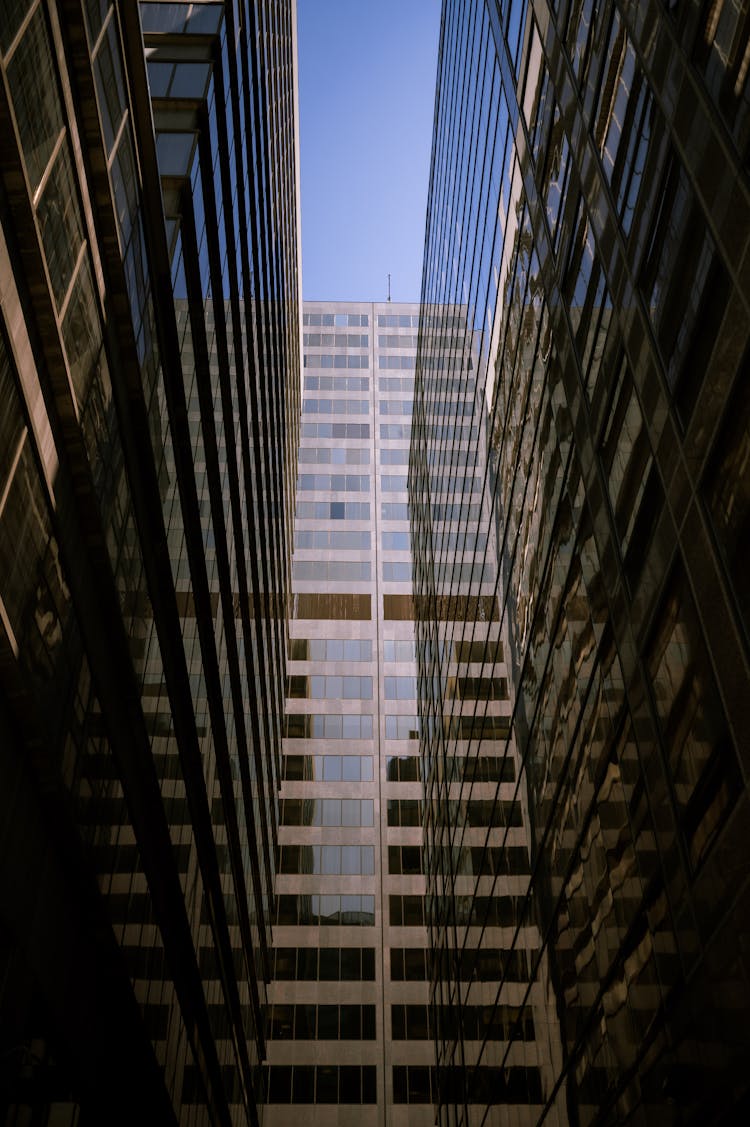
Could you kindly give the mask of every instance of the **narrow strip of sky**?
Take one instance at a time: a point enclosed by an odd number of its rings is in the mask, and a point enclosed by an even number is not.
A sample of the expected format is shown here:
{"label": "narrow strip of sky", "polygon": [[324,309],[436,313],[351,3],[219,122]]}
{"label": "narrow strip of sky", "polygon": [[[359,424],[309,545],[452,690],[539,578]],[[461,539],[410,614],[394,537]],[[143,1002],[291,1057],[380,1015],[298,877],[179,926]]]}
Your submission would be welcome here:
{"label": "narrow strip of sky", "polygon": [[386,300],[390,272],[392,301],[418,301],[420,293],[441,0],[298,0],[303,270],[303,295],[306,300]]}

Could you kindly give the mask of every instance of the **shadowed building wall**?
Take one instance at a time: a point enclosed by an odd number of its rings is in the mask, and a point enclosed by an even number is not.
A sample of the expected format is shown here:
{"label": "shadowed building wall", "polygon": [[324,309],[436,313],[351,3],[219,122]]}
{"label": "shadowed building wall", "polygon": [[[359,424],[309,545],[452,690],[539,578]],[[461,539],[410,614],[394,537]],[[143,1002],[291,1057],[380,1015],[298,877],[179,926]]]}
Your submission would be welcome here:
{"label": "shadowed building wall", "polygon": [[300,298],[295,87],[296,41],[294,4],[114,4],[73,0],[7,0],[0,5],[0,299],[0,827],[0,1103],[4,1123],[254,1123],[268,977],[293,494],[298,436]]}
{"label": "shadowed building wall", "polygon": [[[748,16],[744,7],[725,3],[447,2],[443,7],[410,476],[417,600],[428,894],[440,1123],[735,1123],[747,1113],[748,748],[748,386],[745,372],[748,335]],[[457,705],[453,662],[469,637],[484,639],[495,615],[509,682],[509,725],[490,825],[480,842],[466,817],[473,784],[456,760],[483,755],[488,704],[476,704],[471,745],[461,743],[466,704]],[[467,516],[449,522],[434,480],[456,480],[458,458],[475,467],[492,520],[489,540],[475,547],[470,571],[452,545]],[[477,389],[445,386],[443,328],[461,309],[467,351],[475,356]],[[481,1000],[503,1034],[478,1039],[465,1014]],[[472,426],[467,436],[435,429],[445,422]],[[489,607],[481,599],[493,571],[497,578]],[[464,599],[464,615],[443,614],[455,598]]]}

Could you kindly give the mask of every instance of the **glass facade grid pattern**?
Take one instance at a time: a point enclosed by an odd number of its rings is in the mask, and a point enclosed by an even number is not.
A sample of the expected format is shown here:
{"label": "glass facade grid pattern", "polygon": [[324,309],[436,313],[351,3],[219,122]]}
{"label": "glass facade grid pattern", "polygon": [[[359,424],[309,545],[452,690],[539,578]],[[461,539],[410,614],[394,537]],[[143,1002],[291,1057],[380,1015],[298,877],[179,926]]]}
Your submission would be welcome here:
{"label": "glass facade grid pattern", "polygon": [[[415,585],[432,1020],[437,1056],[435,1073],[413,1080],[424,1099],[431,1092],[440,1124],[730,1122],[742,1119],[748,1099],[737,1013],[746,1008],[741,949],[747,932],[747,632],[738,555],[747,524],[745,451],[748,290],[738,265],[750,238],[745,135],[747,18],[731,6],[571,2],[445,2],[443,8],[409,479]],[[472,818],[465,800],[477,794],[477,774],[455,765],[487,752],[488,721],[497,737],[491,759],[508,765],[488,788],[487,825]],[[466,1019],[479,1000],[502,1020],[498,1040]],[[472,512],[486,536],[462,540]],[[460,482],[464,467],[474,467],[475,495]],[[409,1094],[413,1083],[406,1069],[398,1084]]]}
{"label": "glass facade grid pattern", "polygon": [[2,460],[0,494],[0,707],[3,826],[0,1066],[4,1106],[13,1121],[62,1122],[256,1123],[272,911],[293,494],[298,437],[301,343],[295,94],[296,38],[294,5],[232,5],[78,3],[65,0],[8,0],[0,6],[2,172],[0,182]]}

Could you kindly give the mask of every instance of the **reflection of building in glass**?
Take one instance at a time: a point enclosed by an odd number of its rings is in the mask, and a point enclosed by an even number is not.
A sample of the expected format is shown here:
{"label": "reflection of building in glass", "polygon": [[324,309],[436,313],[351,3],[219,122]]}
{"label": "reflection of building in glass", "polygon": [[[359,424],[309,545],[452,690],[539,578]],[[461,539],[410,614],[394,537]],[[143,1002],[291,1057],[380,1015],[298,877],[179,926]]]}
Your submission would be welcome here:
{"label": "reflection of building in glass", "polygon": [[294,4],[228,5],[74,3],[66,0],[5,0],[0,6],[0,225],[0,777],[0,1117],[7,1123],[198,1124],[258,1121],[254,1091],[264,1047],[265,982],[270,974],[270,931],[291,527],[299,411],[299,256],[297,224]]}
{"label": "reflection of building in glass", "polygon": [[[410,476],[414,542],[425,801],[425,850],[440,1123],[735,1123],[747,1115],[746,948],[750,906],[747,791],[748,609],[748,384],[741,374],[750,325],[745,267],[750,231],[746,174],[748,18],[745,6],[507,2],[444,5]],[[484,829],[472,812],[485,759],[498,764]],[[461,348],[473,367],[459,379]]]}
{"label": "reflection of building in glass", "polygon": [[271,995],[265,1123],[269,1125],[352,1123],[389,1126],[433,1124],[430,1081],[434,1052],[429,1024],[422,849],[422,818],[407,479],[419,306],[305,303],[304,380],[296,514],[288,698],[283,755],[274,974]]}

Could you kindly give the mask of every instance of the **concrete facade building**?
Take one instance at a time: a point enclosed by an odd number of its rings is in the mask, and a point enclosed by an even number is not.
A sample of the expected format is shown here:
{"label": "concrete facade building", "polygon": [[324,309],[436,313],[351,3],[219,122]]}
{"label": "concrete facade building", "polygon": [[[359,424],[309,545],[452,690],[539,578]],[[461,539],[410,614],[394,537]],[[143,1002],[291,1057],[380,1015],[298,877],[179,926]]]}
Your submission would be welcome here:
{"label": "concrete facade building", "polygon": [[307,302],[304,307],[304,375],[295,532],[288,699],[283,754],[274,978],[270,994],[266,1125],[314,1123],[432,1124],[430,1076],[434,1054],[428,1010],[421,801],[407,477],[419,305]]}

